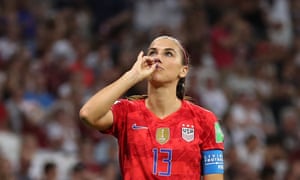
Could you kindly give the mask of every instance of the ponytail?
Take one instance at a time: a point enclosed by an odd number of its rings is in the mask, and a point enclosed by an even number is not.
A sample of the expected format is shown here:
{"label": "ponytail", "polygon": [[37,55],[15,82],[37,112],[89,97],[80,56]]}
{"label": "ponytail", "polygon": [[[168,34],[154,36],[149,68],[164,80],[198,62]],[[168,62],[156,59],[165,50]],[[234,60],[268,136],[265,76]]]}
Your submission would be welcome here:
{"label": "ponytail", "polygon": [[183,100],[185,96],[185,78],[180,78],[177,84],[176,91],[176,95],[179,99]]}

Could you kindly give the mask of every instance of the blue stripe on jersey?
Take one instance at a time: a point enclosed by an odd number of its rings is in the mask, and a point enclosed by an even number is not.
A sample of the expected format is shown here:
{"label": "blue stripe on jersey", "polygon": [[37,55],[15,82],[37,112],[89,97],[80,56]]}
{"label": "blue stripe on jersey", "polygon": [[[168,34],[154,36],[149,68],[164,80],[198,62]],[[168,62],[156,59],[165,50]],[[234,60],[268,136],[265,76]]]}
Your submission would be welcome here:
{"label": "blue stripe on jersey", "polygon": [[224,172],[224,166],[223,155],[223,151],[221,150],[208,150],[206,151],[202,151],[202,173],[203,175],[214,174],[223,174]]}

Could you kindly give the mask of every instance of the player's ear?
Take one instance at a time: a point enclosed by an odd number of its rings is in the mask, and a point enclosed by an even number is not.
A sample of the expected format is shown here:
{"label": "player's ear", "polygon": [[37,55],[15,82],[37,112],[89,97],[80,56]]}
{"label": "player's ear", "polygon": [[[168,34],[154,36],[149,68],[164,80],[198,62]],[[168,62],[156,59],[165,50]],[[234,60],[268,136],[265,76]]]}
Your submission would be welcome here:
{"label": "player's ear", "polygon": [[179,78],[183,78],[186,77],[187,74],[189,69],[188,66],[187,67],[186,65],[182,67],[179,74]]}

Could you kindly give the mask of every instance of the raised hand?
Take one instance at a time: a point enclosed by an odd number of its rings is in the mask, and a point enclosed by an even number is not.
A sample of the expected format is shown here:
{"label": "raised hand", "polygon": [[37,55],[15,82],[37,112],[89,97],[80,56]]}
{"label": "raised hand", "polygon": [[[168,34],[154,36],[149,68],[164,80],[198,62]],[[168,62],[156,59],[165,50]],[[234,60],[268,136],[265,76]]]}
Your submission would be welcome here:
{"label": "raised hand", "polygon": [[156,61],[154,57],[148,56],[144,56],[144,52],[142,50],[139,54],[135,63],[132,67],[130,71],[131,72],[136,76],[137,81],[140,81],[150,76],[154,71],[157,65],[158,61]]}

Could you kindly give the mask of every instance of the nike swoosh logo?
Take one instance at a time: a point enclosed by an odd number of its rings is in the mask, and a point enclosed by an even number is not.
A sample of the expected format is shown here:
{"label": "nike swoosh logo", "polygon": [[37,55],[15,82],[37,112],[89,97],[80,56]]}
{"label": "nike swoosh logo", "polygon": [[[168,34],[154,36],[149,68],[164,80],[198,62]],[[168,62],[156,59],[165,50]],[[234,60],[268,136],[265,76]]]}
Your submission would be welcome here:
{"label": "nike swoosh logo", "polygon": [[136,125],[136,124],[135,122],[132,126],[132,129],[136,130],[143,129],[148,129],[148,127],[144,126],[140,126]]}

